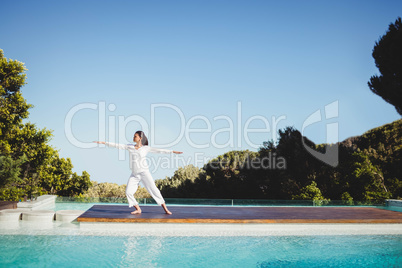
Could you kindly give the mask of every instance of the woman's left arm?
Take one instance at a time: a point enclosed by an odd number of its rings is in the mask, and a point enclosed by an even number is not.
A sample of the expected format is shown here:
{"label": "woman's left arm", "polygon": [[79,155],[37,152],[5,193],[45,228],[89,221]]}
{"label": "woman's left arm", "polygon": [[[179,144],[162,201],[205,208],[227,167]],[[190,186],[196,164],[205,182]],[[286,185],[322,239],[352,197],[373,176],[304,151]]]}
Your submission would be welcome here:
{"label": "woman's left arm", "polygon": [[148,145],[149,151],[149,152],[154,153],[164,153],[168,154],[170,153],[181,154],[184,152],[175,151],[166,149],[162,149],[150,147]]}

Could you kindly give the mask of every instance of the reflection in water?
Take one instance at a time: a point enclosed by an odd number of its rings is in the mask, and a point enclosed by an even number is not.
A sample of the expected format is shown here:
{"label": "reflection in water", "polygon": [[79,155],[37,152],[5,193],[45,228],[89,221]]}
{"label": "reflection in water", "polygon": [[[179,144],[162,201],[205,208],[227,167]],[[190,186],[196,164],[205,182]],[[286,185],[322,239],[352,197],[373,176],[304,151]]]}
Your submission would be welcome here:
{"label": "reflection in water", "polygon": [[323,236],[284,236],[250,237],[152,237],[116,236],[82,236],[24,235],[1,235],[0,240],[0,267],[128,267],[276,267],[402,267],[402,236],[355,235]]}
{"label": "reflection in water", "polygon": [[122,256],[120,265],[124,267],[157,267],[163,249],[162,246],[164,238],[162,237],[143,237],[129,236],[124,242],[123,250],[124,252]]}

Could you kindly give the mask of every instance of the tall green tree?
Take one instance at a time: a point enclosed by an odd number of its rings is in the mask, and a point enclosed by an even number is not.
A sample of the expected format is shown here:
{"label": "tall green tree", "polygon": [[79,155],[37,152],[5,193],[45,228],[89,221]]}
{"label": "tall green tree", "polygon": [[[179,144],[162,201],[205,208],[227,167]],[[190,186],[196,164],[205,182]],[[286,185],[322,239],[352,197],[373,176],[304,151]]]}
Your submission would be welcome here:
{"label": "tall green tree", "polygon": [[17,155],[13,154],[14,149],[11,140],[16,136],[15,134],[20,128],[22,124],[22,120],[27,118],[29,114],[28,109],[32,107],[23,97],[20,91],[21,87],[26,84],[26,76],[25,71],[27,70],[22,62],[5,58],[3,52],[0,48],[0,198],[10,200],[24,192],[19,186],[23,181],[23,176],[22,165],[28,162],[25,155],[21,154]]}
{"label": "tall green tree", "polygon": [[27,110],[33,106],[29,104],[24,99],[20,90],[22,86],[26,84],[26,76],[25,71],[27,70],[22,62],[5,58],[4,55],[3,50],[0,49],[0,152],[7,155],[12,151],[11,147],[8,141],[13,136],[12,132],[19,128],[22,122],[22,120],[28,118],[29,112]]}
{"label": "tall green tree", "polygon": [[370,89],[376,94],[383,98],[387,102],[395,106],[398,113],[402,116],[402,22],[400,16],[395,22],[390,24],[387,33],[375,44],[372,55],[375,60],[375,63],[381,74],[380,76],[375,75],[371,77],[368,83]]}
{"label": "tall green tree", "polygon": [[51,131],[46,129],[38,129],[33,123],[24,123],[23,120],[28,118],[29,114],[28,110],[32,107],[23,97],[21,91],[21,87],[26,84],[26,69],[23,63],[18,61],[5,58],[3,52],[0,48],[0,199],[11,200],[19,200],[24,194],[29,197],[49,193],[61,195],[74,195],[82,193],[87,190],[91,184],[88,173],[84,171],[81,177],[72,172],[72,165],[70,159],[66,159],[60,158],[56,150],[48,144],[52,136]]}

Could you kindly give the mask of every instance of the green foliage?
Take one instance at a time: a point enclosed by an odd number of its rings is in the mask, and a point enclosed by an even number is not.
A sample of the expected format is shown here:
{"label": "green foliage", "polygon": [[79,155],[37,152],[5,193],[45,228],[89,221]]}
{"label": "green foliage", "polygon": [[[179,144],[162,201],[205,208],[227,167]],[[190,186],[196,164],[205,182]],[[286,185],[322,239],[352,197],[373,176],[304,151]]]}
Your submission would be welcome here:
{"label": "green foliage", "polygon": [[22,96],[20,89],[25,83],[26,75],[24,72],[28,69],[24,68],[24,64],[15,60],[7,60],[4,56],[3,50],[0,49],[0,152],[7,154],[9,154],[11,150],[11,146],[7,141],[13,134],[12,132],[19,127],[22,122],[22,120],[27,118],[29,114],[28,109],[33,106],[28,104]]}
{"label": "green foliage", "polygon": [[21,165],[27,161],[26,156],[24,155],[19,159],[15,160],[9,156],[0,155],[0,188],[13,183],[17,183],[17,184],[22,182],[20,178],[21,170]]}
{"label": "green foliage", "polygon": [[383,98],[387,102],[395,106],[398,113],[402,116],[402,64],[401,66],[402,58],[402,22],[400,16],[394,24],[390,23],[387,33],[375,44],[372,55],[375,60],[375,63],[381,74],[380,76],[372,76],[368,84],[370,89],[376,94]]}
{"label": "green foliage", "polygon": [[192,165],[188,165],[183,168],[181,167],[177,170],[176,170],[174,174],[171,178],[167,177],[162,180],[156,180],[155,182],[157,186],[160,190],[163,196],[168,197],[197,197],[200,193],[194,188],[195,180],[200,178],[200,177],[203,172],[203,170],[199,168]]}
{"label": "green foliage", "polygon": [[[235,195],[239,198],[246,198],[259,190],[258,184],[255,180],[255,176],[252,175],[252,171],[255,163],[256,158],[258,158],[258,153],[247,150],[242,151],[231,151],[213,159],[203,167],[206,175],[209,179],[209,185],[211,188],[209,192],[213,198],[230,198]],[[256,167],[261,168],[257,163]]]}
{"label": "green foliage", "polygon": [[28,104],[21,94],[20,89],[25,83],[26,76],[24,64],[15,60],[6,59],[2,50],[0,48],[0,200],[17,200],[22,199],[26,194],[29,198],[48,193],[63,195],[79,195],[88,189],[91,184],[88,173],[84,171],[80,177],[72,171],[72,165],[70,159],[60,158],[56,150],[48,144],[52,136],[51,131],[44,129],[39,129],[32,123],[22,123],[22,119],[27,119],[29,114],[28,110],[33,106]]}
{"label": "green foliage", "polygon": [[28,196],[31,197],[32,195],[37,196],[47,192],[43,189],[42,189],[40,184],[41,178],[39,174],[41,168],[47,161],[50,156],[53,149],[47,144],[51,136],[51,132],[45,129],[39,130],[31,123],[22,124],[13,130],[11,137],[7,141],[11,146],[12,149],[10,155],[14,158],[26,157],[26,161],[21,166],[21,177],[20,175],[21,181],[18,186],[24,188]]}
{"label": "green foliage", "polygon": [[[326,146],[321,144],[317,145],[302,136],[300,132],[293,128],[289,127],[279,131],[279,138],[277,142],[270,141],[264,142],[258,153],[247,151],[231,151],[210,161],[201,169],[191,166],[187,166],[178,170],[173,177],[157,181],[158,186],[165,197],[204,198],[287,199],[294,199],[313,200],[316,205],[326,204],[330,200],[343,200],[343,204],[352,204],[360,202],[373,202],[382,200],[386,198],[397,198],[402,196],[402,159],[401,155],[402,147],[402,119],[369,131],[361,136],[350,138],[338,144],[340,163],[336,168],[328,166],[316,159],[305,150],[302,140],[313,149],[323,151]],[[276,159],[277,163],[282,158],[286,161],[284,167],[276,165],[261,166],[264,160]]]}
{"label": "green foliage", "polygon": [[343,194],[342,192],[341,199],[345,205],[352,205],[354,204],[353,199],[353,198],[348,192],[344,192]]}
{"label": "green foliage", "polygon": [[259,154],[245,149],[245,151],[232,151],[211,160],[201,169],[192,165],[185,166],[184,168],[179,168],[171,178],[155,181],[164,196],[169,197],[202,198],[229,198],[232,196],[245,197],[258,188],[255,184],[251,183],[247,176],[251,169],[252,162]]}
{"label": "green foliage", "polygon": [[[125,189],[126,191],[126,186],[125,184],[121,185],[119,185],[115,183],[111,183],[103,182],[105,183],[100,183],[93,181],[91,187],[86,191],[82,195],[82,197],[89,198],[126,198]],[[141,198],[151,198],[150,194],[146,191],[146,189],[140,186],[139,186],[137,191],[134,196],[138,199]]]}
{"label": "green foliage", "polygon": [[358,151],[352,154],[355,159],[353,166],[354,171],[352,173],[350,181],[354,187],[350,189],[354,191],[354,194],[358,200],[377,200],[389,198],[392,194],[386,189],[384,177],[381,171],[378,167],[374,166],[370,160],[368,155],[360,151]]}
{"label": "green foliage", "polygon": [[102,183],[92,182],[92,187],[91,187],[82,195],[85,197],[115,197],[120,198],[125,197],[125,185],[119,185],[115,183]]}
{"label": "green foliage", "polygon": [[8,94],[12,94],[18,92],[25,83],[26,76],[27,75],[23,73],[27,70],[24,65],[24,64],[18,61],[14,60],[8,60],[4,57],[4,53],[2,49],[0,49],[0,89],[5,91]]}
{"label": "green foliage", "polygon": [[301,194],[295,195],[291,198],[294,200],[310,200],[317,201],[313,204],[317,205],[321,205],[325,204],[329,200],[325,198],[324,197],[321,192],[321,191],[317,186],[317,182],[313,181],[308,185],[302,188],[300,193]]}
{"label": "green foliage", "polygon": [[73,165],[72,164],[70,158],[65,159],[59,157],[58,152],[51,148],[49,156],[45,160],[40,168],[39,172],[39,176],[42,178],[41,183],[41,187],[51,194],[55,194],[61,196],[73,196],[85,192],[92,184],[89,175],[85,170],[80,177],[74,172],[72,172]]}
{"label": "green foliage", "polygon": [[345,175],[348,179],[348,183],[347,187],[353,187],[356,191],[349,191],[355,200],[368,200],[388,198],[398,198],[402,196],[402,186],[399,179],[402,175],[402,120],[398,120],[394,122],[371,130],[358,137],[348,139],[342,143],[342,148],[349,151],[348,164],[345,168]]}
{"label": "green foliage", "polygon": [[265,142],[258,152],[261,159],[268,158],[274,156],[278,160],[282,158],[286,164],[285,168],[275,167],[258,170],[256,175],[260,178],[260,187],[264,189],[264,198],[277,199],[291,199],[293,195],[298,194],[303,186],[310,182],[309,175],[314,174],[315,166],[319,165],[319,161],[309,154],[304,147],[303,142],[310,147],[316,149],[314,143],[302,136],[300,132],[292,127],[288,127],[278,132],[279,136],[277,143],[269,142]]}
{"label": "green foliage", "polygon": [[8,201],[17,201],[22,199],[26,194],[25,190],[21,188],[19,188],[15,186],[10,186],[6,188],[0,188],[0,196],[1,200]]}

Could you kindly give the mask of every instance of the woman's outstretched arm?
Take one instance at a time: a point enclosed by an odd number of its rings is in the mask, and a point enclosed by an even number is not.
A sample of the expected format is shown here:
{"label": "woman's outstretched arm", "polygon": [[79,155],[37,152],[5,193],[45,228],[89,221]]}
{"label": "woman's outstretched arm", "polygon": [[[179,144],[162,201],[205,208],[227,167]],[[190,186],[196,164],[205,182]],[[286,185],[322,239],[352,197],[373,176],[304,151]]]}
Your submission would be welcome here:
{"label": "woman's outstretched arm", "polygon": [[107,146],[116,148],[121,149],[127,149],[128,147],[127,145],[123,144],[119,144],[107,142],[99,141],[94,141],[94,143],[103,144],[107,145]]}
{"label": "woman's outstretched arm", "polygon": [[152,153],[169,153],[182,154],[183,152],[169,150],[167,149],[162,149],[150,147],[147,148],[149,148],[149,152]]}

